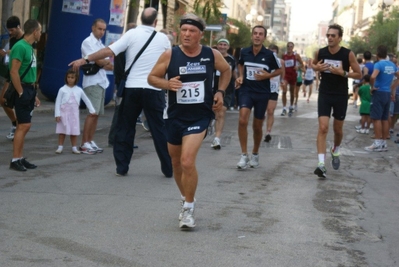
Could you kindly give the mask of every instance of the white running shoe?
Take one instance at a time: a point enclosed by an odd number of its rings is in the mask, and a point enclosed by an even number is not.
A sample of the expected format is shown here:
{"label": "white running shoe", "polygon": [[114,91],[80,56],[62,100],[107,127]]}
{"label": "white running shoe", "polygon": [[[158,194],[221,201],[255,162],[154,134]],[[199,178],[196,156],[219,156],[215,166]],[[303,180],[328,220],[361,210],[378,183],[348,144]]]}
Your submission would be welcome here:
{"label": "white running shoe", "polygon": [[246,169],[249,161],[248,155],[246,154],[242,154],[240,160],[237,164],[237,168],[240,169]]}
{"label": "white running shoe", "polygon": [[102,153],[104,149],[97,146],[97,144],[93,141],[91,141],[90,144],[92,148],[93,149],[97,152],[95,153]]}
{"label": "white running shoe", "polygon": [[91,155],[96,154],[96,150],[93,149],[91,145],[87,142],[83,144],[80,148],[80,152],[83,154],[87,154]]}
{"label": "white running shoe", "polygon": [[249,164],[251,168],[255,168],[259,167],[259,154],[252,154],[251,159],[249,163]]}
{"label": "white running shoe", "polygon": [[[184,208],[185,198],[181,197],[180,202],[180,210],[179,217],[179,221],[182,220],[184,213]],[[196,200],[194,197],[194,206],[196,201]]]}
{"label": "white running shoe", "polygon": [[14,138],[14,136],[16,128],[17,127],[13,126],[10,128],[10,131],[6,137],[8,140],[13,140]]}
{"label": "white running shoe", "polygon": [[194,209],[195,208],[183,208],[183,214],[182,218],[179,222],[179,227],[183,230],[187,230],[195,227]]}
{"label": "white running shoe", "polygon": [[377,141],[374,141],[372,145],[364,148],[366,151],[375,152],[379,152],[383,151],[383,149],[381,143],[378,142],[377,144]]}
{"label": "white running shoe", "polygon": [[221,148],[220,139],[217,137],[215,137],[211,145],[212,148],[216,150],[220,150]]}

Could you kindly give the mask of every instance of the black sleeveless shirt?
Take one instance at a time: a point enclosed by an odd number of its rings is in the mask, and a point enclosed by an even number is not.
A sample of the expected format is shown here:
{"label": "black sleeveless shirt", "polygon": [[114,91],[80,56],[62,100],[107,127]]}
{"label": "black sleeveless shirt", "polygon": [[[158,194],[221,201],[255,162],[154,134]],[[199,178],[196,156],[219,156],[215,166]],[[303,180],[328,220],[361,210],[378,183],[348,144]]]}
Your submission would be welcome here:
{"label": "black sleeveless shirt", "polygon": [[[348,95],[348,78],[340,75],[333,74],[328,70],[321,73],[321,78],[319,91],[322,93],[327,94],[344,95]],[[349,56],[350,50],[342,46],[339,51],[335,54],[331,54],[327,47],[323,47],[325,48],[320,49],[318,53],[318,61],[323,60],[323,63],[328,63],[337,66],[341,65],[343,70],[349,73],[349,66],[350,68],[349,60]]]}
{"label": "black sleeveless shirt", "polygon": [[189,57],[183,53],[179,46],[173,47],[170,62],[167,71],[168,80],[179,75],[184,87],[175,92],[168,90],[167,99],[167,113],[165,117],[166,119],[177,118],[186,121],[195,121],[204,118],[214,118],[214,113],[212,109],[213,101],[212,83],[215,61],[213,52],[211,48],[203,46],[199,55],[194,57]]}

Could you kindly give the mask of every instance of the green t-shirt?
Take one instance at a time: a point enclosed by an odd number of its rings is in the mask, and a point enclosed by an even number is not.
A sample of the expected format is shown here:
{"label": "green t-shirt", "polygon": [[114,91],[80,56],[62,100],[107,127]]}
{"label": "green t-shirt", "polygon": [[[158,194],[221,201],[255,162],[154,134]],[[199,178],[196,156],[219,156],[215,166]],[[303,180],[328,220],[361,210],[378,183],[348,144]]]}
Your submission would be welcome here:
{"label": "green t-shirt", "polygon": [[[22,82],[27,83],[32,83],[36,82],[37,70],[36,58],[33,52],[33,47],[29,43],[24,40],[20,40],[22,41],[17,42],[13,47],[10,54],[10,62],[9,67],[11,71],[12,65],[12,61],[15,59],[21,62],[21,66],[19,70],[19,75],[22,76],[25,71],[29,66],[32,63],[31,67],[23,79]],[[32,56],[33,58],[33,63],[32,60]]]}
{"label": "green t-shirt", "polygon": [[365,84],[360,87],[358,92],[359,98],[360,96],[361,103],[359,111],[359,113],[366,114],[370,114],[370,105],[371,99],[370,86],[369,84]]}

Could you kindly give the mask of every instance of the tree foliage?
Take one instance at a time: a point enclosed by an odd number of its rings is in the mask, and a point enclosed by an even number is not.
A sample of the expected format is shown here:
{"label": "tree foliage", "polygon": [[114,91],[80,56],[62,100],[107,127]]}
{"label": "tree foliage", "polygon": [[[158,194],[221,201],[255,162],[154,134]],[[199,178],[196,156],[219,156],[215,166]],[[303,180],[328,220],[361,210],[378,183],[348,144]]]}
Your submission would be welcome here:
{"label": "tree foliage", "polygon": [[394,7],[388,16],[388,14],[381,11],[375,16],[367,34],[364,36],[358,36],[352,37],[350,43],[349,41],[349,46],[354,53],[357,54],[362,53],[367,50],[373,53],[375,53],[378,46],[381,45],[386,45],[389,52],[396,52],[397,46],[399,23],[399,11],[397,7]]}
{"label": "tree foliage", "polygon": [[369,30],[368,38],[368,42],[370,46],[371,51],[375,51],[378,46],[383,44],[387,46],[390,52],[396,51],[397,41],[398,36],[399,16],[398,8],[394,8],[389,16],[385,16],[383,12],[379,12],[375,18]]}
{"label": "tree foliage", "polygon": [[201,14],[203,19],[208,23],[209,18],[214,17],[219,18],[221,15],[220,8],[221,8],[223,4],[221,0],[195,0],[193,6],[194,10],[197,14]]}
{"label": "tree foliage", "polygon": [[355,55],[360,54],[361,54],[365,51],[371,51],[370,48],[369,44],[366,41],[366,37],[356,36],[354,38],[353,36],[349,42],[349,47],[353,52]]}
{"label": "tree foliage", "polygon": [[[239,47],[242,48],[250,45],[251,39],[251,33],[249,27],[244,23],[235,19],[233,19],[229,18],[227,24],[227,30],[226,28],[227,33],[226,37],[230,42],[230,47],[235,48]],[[238,33],[234,33],[230,32],[228,27],[230,27],[229,25],[233,26],[238,27]]]}

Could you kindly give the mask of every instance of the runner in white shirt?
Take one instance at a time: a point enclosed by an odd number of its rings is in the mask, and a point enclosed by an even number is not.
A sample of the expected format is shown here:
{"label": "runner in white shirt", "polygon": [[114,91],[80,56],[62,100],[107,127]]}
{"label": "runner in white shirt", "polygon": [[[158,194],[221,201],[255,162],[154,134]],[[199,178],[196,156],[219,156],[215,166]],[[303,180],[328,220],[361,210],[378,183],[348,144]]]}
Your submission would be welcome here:
{"label": "runner in white shirt", "polygon": [[[284,85],[285,66],[284,68],[285,61],[279,58],[277,59],[279,59],[282,70],[282,74],[271,78],[270,81],[270,87],[271,95],[268,102],[267,109],[266,130],[266,134],[264,140],[264,142],[270,142],[272,138],[271,133],[272,127],[274,123],[274,112],[277,105],[278,96],[279,92],[280,85]],[[269,46],[269,50],[273,51],[276,55],[276,58],[279,51],[279,49],[277,45],[273,44]]]}
{"label": "runner in white shirt", "polygon": [[[304,96],[304,97],[308,96],[307,99],[307,103],[309,103],[309,100],[311,96],[312,92],[313,83],[315,75],[315,72],[311,66],[312,59],[309,59],[307,62],[305,67],[306,69],[303,86],[302,88]],[[306,91],[306,87],[309,86],[309,91],[307,95]]]}

